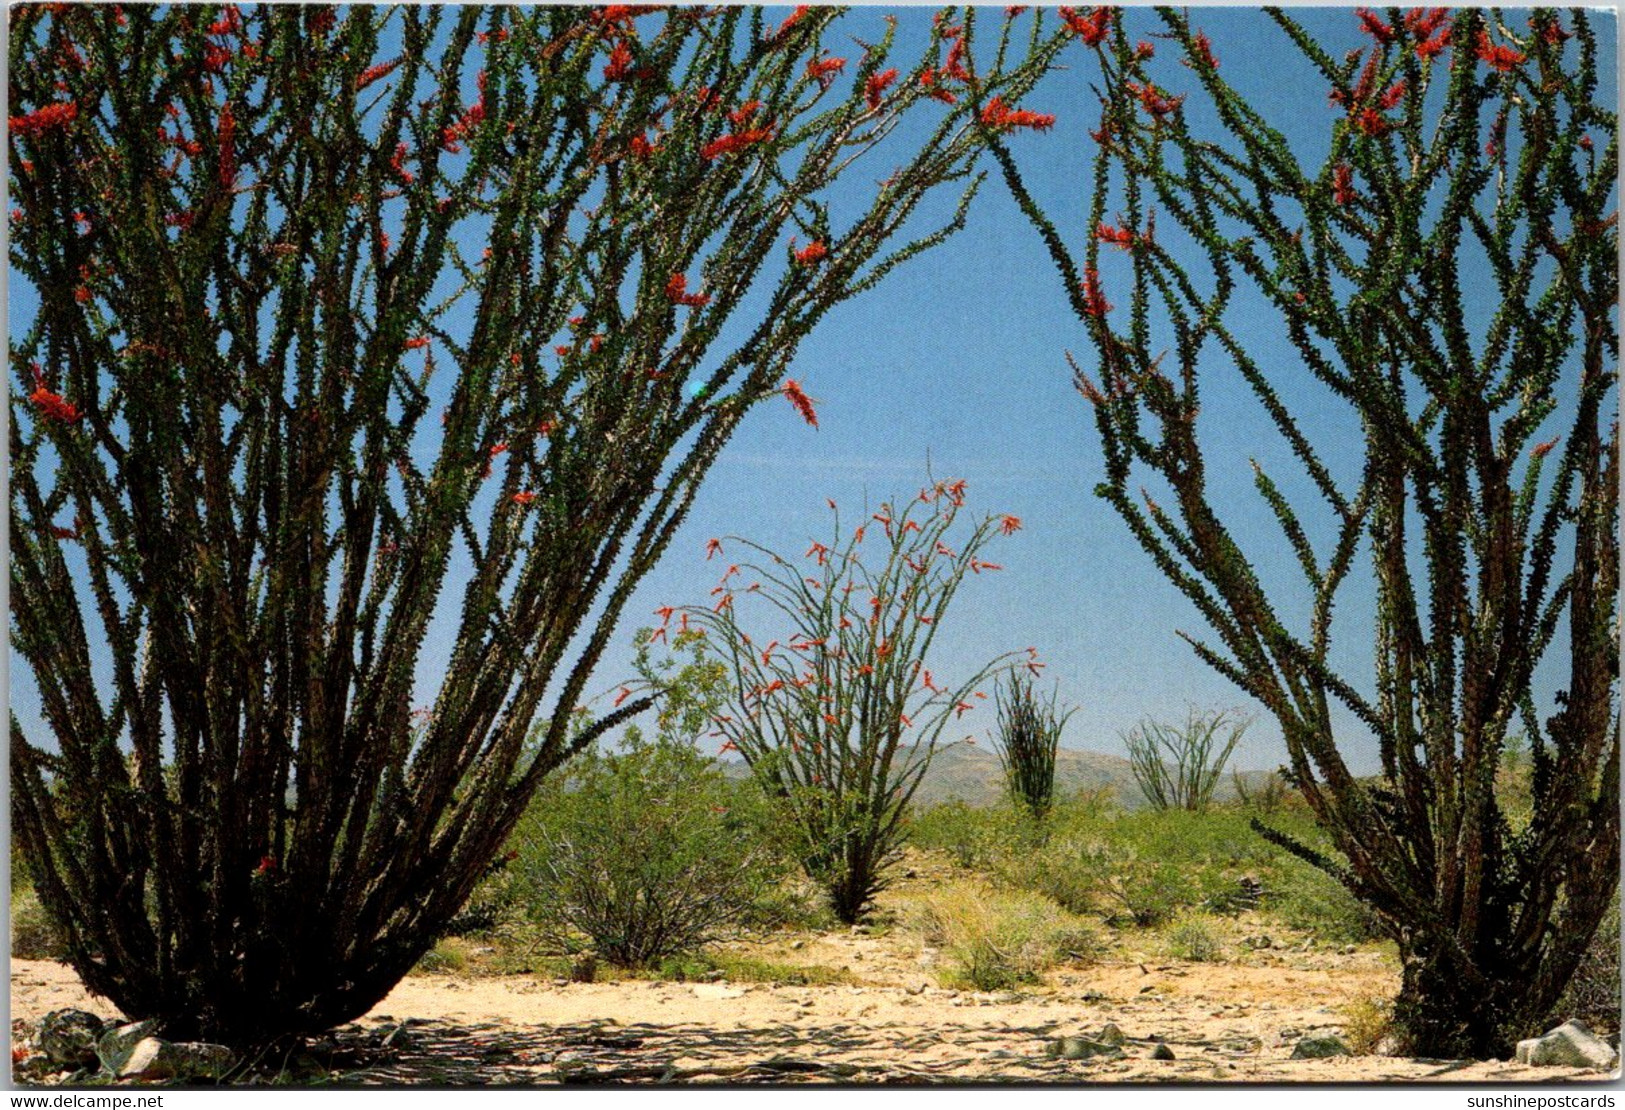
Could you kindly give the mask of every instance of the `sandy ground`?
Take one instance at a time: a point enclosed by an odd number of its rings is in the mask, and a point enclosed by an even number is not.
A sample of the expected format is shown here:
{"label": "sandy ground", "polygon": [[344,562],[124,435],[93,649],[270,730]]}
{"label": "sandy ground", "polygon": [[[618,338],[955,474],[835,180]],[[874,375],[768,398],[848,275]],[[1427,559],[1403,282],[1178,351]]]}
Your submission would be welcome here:
{"label": "sandy ground", "polygon": [[[999,994],[946,990],[932,985],[931,952],[910,952],[890,937],[806,934],[751,947],[759,957],[846,968],[862,985],[820,986],[630,981],[585,984],[523,976],[493,977],[415,976],[405,980],[372,1014],[337,1034],[333,1044],[354,1049],[329,1078],[352,1085],[721,1082],[1178,1082],[1605,1081],[1609,1076],[1575,1069],[1366,1056],[1319,1060],[1289,1059],[1300,1036],[1341,1029],[1343,1006],[1353,999],[1391,995],[1396,985],[1391,960],[1379,952],[1248,952],[1225,964],[1197,964],[1130,958],[1052,971],[1042,988]],[[76,1006],[113,1018],[114,1008],[85,992],[69,968],[50,962],[12,961],[13,1028],[24,1030],[47,1011]],[[1095,1033],[1110,1021],[1128,1037],[1125,1059],[1078,1061],[1049,1057],[1044,1048],[1057,1036]],[[1149,1058],[1157,1039],[1173,1050],[1173,1061]]]}

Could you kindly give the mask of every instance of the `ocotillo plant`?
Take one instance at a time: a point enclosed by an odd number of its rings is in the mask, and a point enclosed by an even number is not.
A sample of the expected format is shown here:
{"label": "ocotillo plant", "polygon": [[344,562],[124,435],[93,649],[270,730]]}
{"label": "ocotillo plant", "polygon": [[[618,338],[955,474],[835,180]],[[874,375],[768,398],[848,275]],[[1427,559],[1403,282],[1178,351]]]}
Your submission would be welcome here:
{"label": "ocotillo plant", "polygon": [[[1147,52],[1106,8],[1102,20],[1079,27],[1102,66],[1102,119],[1081,263],[1005,154],[1006,178],[1047,244],[1097,355],[1094,373],[1077,373],[1105,448],[1106,478],[1099,488],[1163,571],[1196,605],[1219,642],[1191,642],[1201,657],[1263,704],[1283,729],[1293,780],[1347,862],[1274,838],[1332,872],[1379,915],[1404,960],[1395,1018],[1406,1050],[1436,1057],[1500,1055],[1546,1020],[1598,925],[1618,880],[1619,834],[1616,617],[1618,546],[1616,115],[1598,94],[1599,67],[1612,64],[1584,11],[1536,10],[1515,32],[1496,10],[1358,11],[1362,48],[1339,58],[1286,13],[1269,11],[1281,38],[1328,82],[1332,121],[1324,159],[1308,160],[1221,76],[1222,51],[1180,11],[1160,10],[1166,45]],[[1212,497],[1201,432],[1204,376],[1222,370],[1248,383],[1325,505],[1314,511],[1256,466],[1257,491],[1280,523],[1285,565],[1300,565],[1311,599],[1306,626],[1295,630]],[[1368,555],[1376,589],[1370,682],[1333,668],[1332,610],[1358,559]],[[1321,385],[1364,440],[1362,464],[1343,474],[1288,404],[1281,388],[1286,373]],[[1533,764],[1533,816],[1522,828],[1508,824],[1495,792],[1495,773],[1509,729],[1528,734]],[[1232,325],[1228,311],[1242,289],[1264,300],[1285,324],[1282,350],[1265,352]],[[1381,775],[1357,779],[1340,747],[1332,707],[1340,703],[1376,738]],[[1533,675],[1549,659],[1567,686],[1546,702]],[[1192,123],[1185,98],[1201,98],[1216,124]]]}
{"label": "ocotillo plant", "polygon": [[[11,338],[11,606],[18,670],[38,692],[41,721],[11,717],[15,831],[84,983],[132,1017],[161,1017],[168,1035],[243,1043],[318,1030],[365,1012],[411,967],[471,892],[544,776],[592,738],[647,705],[642,698],[577,731],[571,714],[632,589],[663,551],[712,462],[748,408],[776,392],[799,342],[826,312],[953,230],[907,242],[898,234],[927,193],[968,180],[985,135],[964,80],[1015,99],[1043,72],[1045,46],[1011,66],[975,67],[972,14],[939,18],[901,81],[889,29],[847,59],[828,55],[838,11],[802,7],[781,22],[756,9],[50,5],[14,7],[10,52],[11,256],[22,305]],[[832,214],[828,188],[876,146],[892,171],[876,192]],[[914,111],[923,115],[912,145],[896,129]],[[413,731],[414,691],[433,699]]]}
{"label": "ocotillo plant", "polygon": [[[749,540],[712,541],[712,551],[726,556],[728,546],[741,546],[762,559],[727,566],[712,606],[683,609],[683,624],[706,631],[734,676],[736,701],[716,722],[726,750],[738,750],[764,787],[785,805],[802,867],[828,894],[835,913],[844,923],[856,922],[887,883],[886,869],[898,855],[906,807],[925,775],[944,730],[984,697],[975,688],[989,676],[1022,664],[1038,669],[1035,654],[1000,656],[953,687],[939,682],[925,663],[949,605],[967,575],[1000,569],[979,556],[993,534],[1014,532],[1021,524],[1014,516],[984,518],[959,540],[952,532],[963,505],[964,482],[938,482],[907,503],[889,503],[850,533],[842,533],[838,511],[830,544],[814,542],[799,564]],[[778,624],[770,633],[748,633],[734,602],[754,598],[778,611]]]}
{"label": "ocotillo plant", "polygon": [[996,683],[997,731],[992,745],[1000,761],[1009,797],[1040,822],[1048,813],[1054,802],[1056,753],[1065,724],[1076,711],[1075,706],[1060,712],[1054,693],[1046,703],[1035,694],[1033,675],[1010,671]]}
{"label": "ocotillo plant", "polygon": [[1252,721],[1230,710],[1203,712],[1191,707],[1182,726],[1145,718],[1124,736],[1133,775],[1147,801],[1157,810],[1180,809],[1199,813],[1207,809],[1227,761]]}

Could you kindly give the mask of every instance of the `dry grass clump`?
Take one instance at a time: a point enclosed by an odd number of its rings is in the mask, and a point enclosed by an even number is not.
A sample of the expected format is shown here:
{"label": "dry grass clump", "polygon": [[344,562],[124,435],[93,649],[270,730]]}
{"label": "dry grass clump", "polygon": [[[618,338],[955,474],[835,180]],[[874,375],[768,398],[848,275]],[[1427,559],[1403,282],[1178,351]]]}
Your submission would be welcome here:
{"label": "dry grass clump", "polygon": [[1164,936],[1165,943],[1170,954],[1179,959],[1203,963],[1220,961],[1224,955],[1224,946],[1221,938],[1223,926],[1209,914],[1188,913],[1169,926]]}
{"label": "dry grass clump", "polygon": [[1044,970],[1067,958],[1086,956],[1096,949],[1099,940],[1089,925],[1048,898],[1026,891],[1000,891],[971,880],[944,885],[924,897],[915,922],[925,944],[941,949],[949,965],[940,977],[944,985],[990,991],[1035,982]]}
{"label": "dry grass clump", "polygon": [[1392,1030],[1393,1005],[1391,1000],[1366,996],[1357,999],[1342,1007],[1344,1039],[1355,1055],[1368,1055],[1377,1054],[1384,1040],[1388,1038]]}

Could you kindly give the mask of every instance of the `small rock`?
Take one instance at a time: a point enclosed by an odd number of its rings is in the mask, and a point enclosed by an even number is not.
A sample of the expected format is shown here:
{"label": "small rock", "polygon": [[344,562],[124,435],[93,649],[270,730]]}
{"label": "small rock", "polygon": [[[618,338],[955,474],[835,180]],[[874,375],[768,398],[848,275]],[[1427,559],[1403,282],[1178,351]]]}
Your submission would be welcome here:
{"label": "small rock", "polygon": [[1340,954],[1347,956],[1350,955],[1355,955],[1358,951],[1358,947],[1353,944],[1347,944],[1340,950]]}
{"label": "small rock", "polygon": [[870,935],[873,931],[870,926],[863,924],[855,924],[850,927],[850,935]]}
{"label": "small rock", "polygon": [[1570,1066],[1610,1072],[1616,1066],[1619,1053],[1607,1042],[1596,1036],[1579,1020],[1571,1020],[1550,1031],[1542,1037],[1520,1041],[1515,1049],[1517,1062],[1537,1067],[1546,1066]]}
{"label": "small rock", "polygon": [[1113,1046],[1120,1046],[1124,1044],[1127,1038],[1120,1028],[1114,1023],[1107,1023],[1095,1039],[1102,1043]]}
{"label": "small rock", "polygon": [[86,1011],[75,1009],[65,1009],[48,1013],[40,1020],[36,1040],[39,1049],[53,1065],[70,1068],[94,1067],[98,1065],[97,1044],[106,1024],[102,1018]]}
{"label": "small rock", "polygon": [[802,939],[795,939],[789,946],[791,950],[800,950],[806,947],[806,941]]}
{"label": "small rock", "polygon": [[103,1069],[114,1076],[120,1074],[135,1046],[140,1042],[156,1034],[160,1024],[155,1018],[123,1025],[105,1031],[97,1041],[95,1050]]}
{"label": "small rock", "polygon": [[928,987],[928,983],[924,979],[914,984],[905,988],[905,992],[910,995],[918,995],[923,994]]}
{"label": "small rock", "polygon": [[1333,1034],[1303,1037],[1294,1048],[1291,1054],[1291,1059],[1319,1059],[1352,1055],[1351,1049],[1342,1038]]}
{"label": "small rock", "polygon": [[147,1037],[134,1045],[118,1074],[119,1078],[145,1080],[218,1078],[231,1068],[235,1056],[227,1046],[198,1042],[167,1042],[155,1037]]}
{"label": "small rock", "polygon": [[1175,1055],[1169,1046],[1164,1043],[1159,1043],[1153,1049],[1150,1055],[1150,1059],[1161,1060],[1172,1060],[1176,1059]]}
{"label": "small rock", "polygon": [[1088,1037],[1070,1036],[1055,1039],[1048,1044],[1047,1053],[1052,1056],[1057,1056],[1063,1059],[1080,1060],[1096,1058],[1119,1059],[1124,1055],[1121,1049],[1114,1045],[1106,1044]]}

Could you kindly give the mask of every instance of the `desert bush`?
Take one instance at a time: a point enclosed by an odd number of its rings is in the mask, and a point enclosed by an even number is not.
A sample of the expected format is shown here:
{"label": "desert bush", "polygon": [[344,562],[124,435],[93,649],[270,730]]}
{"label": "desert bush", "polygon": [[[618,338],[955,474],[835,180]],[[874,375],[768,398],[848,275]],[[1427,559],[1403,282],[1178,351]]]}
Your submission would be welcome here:
{"label": "desert bush", "polygon": [[1046,703],[1035,694],[1033,676],[1010,671],[996,683],[997,730],[993,739],[993,748],[1000,761],[1008,795],[1025,809],[1034,820],[1042,821],[1055,801],[1054,774],[1056,753],[1064,726],[1076,709],[1058,710],[1054,693]]}
{"label": "desert bush", "polygon": [[1343,1038],[1355,1055],[1375,1055],[1392,1033],[1393,1026],[1393,1004],[1391,1000],[1364,996],[1341,1007]]}
{"label": "desert bush", "polygon": [[1195,962],[1214,962],[1222,959],[1224,948],[1212,918],[1198,914],[1186,914],[1175,920],[1167,929],[1164,940],[1170,954],[1178,958]]}
{"label": "desert bush", "polygon": [[[837,508],[830,544],[812,543],[801,566],[749,540],[729,539],[751,553],[722,574],[716,603],[684,610],[693,627],[710,634],[733,674],[734,705],[714,718],[727,748],[738,750],[768,793],[778,799],[805,873],[824,887],[839,920],[855,922],[888,883],[887,870],[899,857],[908,807],[948,725],[972,708],[972,692],[985,678],[1016,666],[1013,656],[1001,656],[954,685],[938,685],[927,665],[930,648],[966,575],[1000,569],[978,557],[991,537],[1019,529],[1017,517],[986,517],[963,532],[956,531],[965,482],[936,482],[905,502],[888,502],[850,533],[843,533]],[[738,610],[753,603],[779,623],[767,634],[746,631]],[[712,541],[711,554],[725,549],[721,541]]]}
{"label": "desert bush", "polygon": [[1032,848],[1039,838],[1026,814],[1014,804],[1003,802],[988,806],[974,806],[958,798],[933,805],[910,815],[906,828],[908,841],[918,847],[946,852],[961,869],[987,871],[1013,852],[1023,853]]}
{"label": "desert bush", "polygon": [[[928,196],[967,185],[990,132],[977,113],[986,95],[1012,103],[1041,76],[1054,49],[1023,37],[978,57],[974,12],[920,25],[918,62],[899,60],[889,24],[839,73],[839,8],[803,8],[775,27],[759,7],[694,8],[658,15],[638,6],[29,5],[15,7],[10,41],[10,252],[23,308],[11,327],[10,560],[14,662],[41,696],[42,722],[14,717],[10,746],[17,835],[84,983],[132,1017],[162,1017],[171,1036],[245,1043],[315,1032],[368,1011],[417,961],[463,905],[543,781],[579,747],[646,706],[638,698],[577,734],[569,723],[628,599],[669,543],[714,461],[748,410],[771,397],[807,398],[783,375],[819,320],[958,227],[969,196],[935,229],[916,218]],[[831,211],[829,187],[882,144],[888,181]],[[425,735],[413,738],[413,700],[421,676],[433,676]],[[950,49],[957,60],[934,87],[884,74],[934,72]],[[83,820],[66,820],[51,791],[59,783]],[[974,64],[977,96],[959,85]]]}
{"label": "desert bush", "polygon": [[468,970],[469,963],[467,952],[456,939],[445,938],[437,941],[433,947],[421,957],[414,967],[414,971],[423,974],[460,974]]}
{"label": "desert bush", "polygon": [[1111,841],[1096,841],[1082,846],[1078,861],[1090,888],[1094,890],[1110,920],[1124,920],[1140,927],[1151,927],[1163,924],[1182,909],[1196,904],[1200,897],[1197,886],[1186,869],[1173,862],[1144,856],[1128,845]]}
{"label": "desert bush", "polygon": [[[1168,48],[1141,50],[1132,9],[1107,10],[1086,36],[1102,68],[1091,202],[1061,229],[1042,210],[1009,151],[997,151],[1008,185],[1046,243],[1095,361],[1074,376],[1099,431],[1106,474],[1098,488],[1163,573],[1196,605],[1215,637],[1190,640],[1199,656],[1273,714],[1286,741],[1292,780],[1339,851],[1336,858],[1277,832],[1277,841],[1346,884],[1399,945],[1403,970],[1394,1023],[1404,1050],[1433,1057],[1500,1057],[1547,1022],[1618,888],[1620,849],[1618,678],[1618,119],[1606,80],[1613,57],[1584,9],[1537,9],[1518,32],[1482,8],[1355,12],[1341,42],[1323,42],[1281,8],[1266,16],[1331,90],[1326,142],[1294,143],[1226,80],[1217,45],[1180,8],[1155,12]],[[1246,383],[1277,434],[1270,448],[1294,463],[1290,482],[1252,460],[1255,487],[1280,527],[1274,538],[1234,528],[1214,447],[1213,373]],[[1521,728],[1530,743],[1532,820],[1514,836],[1494,785],[1508,733]],[[1374,737],[1382,771],[1376,783],[1350,773],[1341,711]],[[1366,557],[1374,586],[1361,643],[1336,645],[1351,598]],[[1306,599],[1259,567],[1299,567]],[[1352,450],[1335,449],[1330,419],[1356,437]],[[1260,298],[1282,327],[1257,330]],[[1535,679],[1555,667],[1564,688]]]}
{"label": "desert bush", "polygon": [[60,959],[66,954],[67,946],[61,931],[35,893],[25,887],[13,887],[10,908],[11,953],[14,958],[29,959]]}
{"label": "desert bush", "polygon": [[1152,807],[1159,810],[1178,809],[1203,813],[1208,807],[1228,759],[1252,721],[1231,710],[1201,712],[1192,707],[1182,725],[1146,719],[1122,737],[1130,755],[1132,773],[1143,794]]}
{"label": "desert bush", "polygon": [[963,986],[985,991],[1004,989],[1036,981],[1042,971],[1067,958],[1087,958],[1098,949],[1098,938],[1085,922],[1065,912],[1048,899],[1029,893],[996,890],[981,883],[961,882],[947,885],[929,894],[919,910],[916,925],[925,944],[940,948],[949,965],[944,980],[944,986]]}
{"label": "desert bush", "polygon": [[686,742],[663,737],[649,742],[634,736],[620,752],[585,752],[558,782],[540,794],[512,839],[519,855],[512,866],[524,890],[528,915],[550,942],[570,952],[586,947],[618,967],[648,967],[667,957],[681,956],[759,922],[785,873],[786,861],[775,845],[770,810],[754,782],[729,779],[713,761]]}

